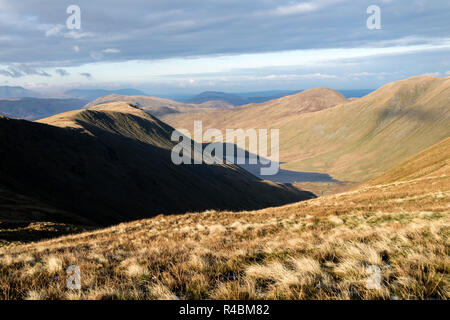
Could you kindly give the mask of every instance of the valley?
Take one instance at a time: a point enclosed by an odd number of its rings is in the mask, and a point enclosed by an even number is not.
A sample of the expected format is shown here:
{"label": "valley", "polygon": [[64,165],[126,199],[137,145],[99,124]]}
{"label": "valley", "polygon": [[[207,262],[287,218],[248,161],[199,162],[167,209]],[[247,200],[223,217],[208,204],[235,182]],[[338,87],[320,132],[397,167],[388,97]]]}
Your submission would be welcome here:
{"label": "valley", "polygon": [[[152,219],[140,220],[90,232],[62,237],[52,240],[0,248],[0,298],[5,299],[449,299],[449,269],[448,250],[450,178],[449,138],[352,191],[279,207],[252,211],[209,211],[176,215],[160,215]],[[65,279],[64,266],[77,264],[82,272],[82,290],[69,292],[65,287],[65,281],[51,279]],[[366,284],[371,275],[368,269],[371,265],[381,269],[381,285],[379,289],[369,289]]]}
{"label": "valley", "polygon": [[[264,103],[230,108],[202,108],[153,97],[113,95],[100,98],[83,108],[54,115],[34,122],[0,116],[0,299],[449,299],[448,251],[450,184],[449,79],[424,76],[391,83],[360,99],[348,99],[332,89],[317,88]],[[195,120],[201,120],[204,128],[280,128],[280,172],[272,177],[259,175],[260,166],[247,164],[175,165],[171,160],[171,151],[177,143],[170,138],[176,128],[187,128]],[[83,274],[81,290],[67,290],[65,267],[77,265]],[[371,270],[379,270],[381,282],[375,290],[367,285]],[[190,156],[195,158],[205,146],[192,150]],[[247,161],[251,153],[241,149]],[[167,107],[177,112],[160,111]]]}

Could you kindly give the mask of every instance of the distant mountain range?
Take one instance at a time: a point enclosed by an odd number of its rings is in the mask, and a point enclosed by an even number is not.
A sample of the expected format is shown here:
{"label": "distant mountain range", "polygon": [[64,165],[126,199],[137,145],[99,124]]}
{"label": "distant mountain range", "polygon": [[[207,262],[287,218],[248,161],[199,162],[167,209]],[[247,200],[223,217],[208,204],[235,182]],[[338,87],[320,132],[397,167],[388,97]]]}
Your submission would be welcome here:
{"label": "distant mountain range", "polygon": [[88,108],[102,104],[114,102],[125,102],[139,107],[148,113],[159,118],[168,114],[177,113],[204,112],[208,112],[217,109],[233,108],[233,106],[224,102],[218,101],[210,101],[200,104],[190,104],[162,98],[149,96],[131,96],[115,94],[110,94],[112,95],[103,96],[91,102],[85,106]]}
{"label": "distant mountain range", "polygon": [[[261,103],[291,95],[296,94],[304,90],[291,91],[289,90],[274,90],[270,91],[265,91],[241,93],[231,93],[212,91],[207,91],[190,98],[185,98],[183,101],[187,103],[191,103],[198,104],[210,101],[221,101],[237,106],[254,103]],[[342,95],[348,98],[358,98],[367,95],[374,90],[369,89],[363,89],[359,90],[338,90]]]}
{"label": "distant mountain range", "polygon": [[128,89],[107,90],[105,89],[73,89],[65,91],[65,94],[71,97],[76,98],[92,101],[100,97],[109,95],[114,94],[122,95],[139,96],[149,96],[142,91],[135,89]]}
{"label": "distant mountain range", "polygon": [[38,97],[41,96],[37,93],[19,86],[0,86],[0,98],[12,98],[33,97]]}
{"label": "distant mountain range", "polygon": [[190,98],[183,101],[189,103],[199,104],[204,103],[210,101],[222,101],[235,106],[239,106],[252,103],[258,103],[263,102],[299,92],[297,91],[267,91],[244,93],[231,93],[212,91],[207,91]]}
{"label": "distant mountain range", "polygon": [[1,115],[13,118],[19,118],[29,120],[36,120],[56,114],[72,110],[80,109],[89,101],[78,99],[56,99],[34,98],[12,98],[10,99],[0,99],[0,115]]}

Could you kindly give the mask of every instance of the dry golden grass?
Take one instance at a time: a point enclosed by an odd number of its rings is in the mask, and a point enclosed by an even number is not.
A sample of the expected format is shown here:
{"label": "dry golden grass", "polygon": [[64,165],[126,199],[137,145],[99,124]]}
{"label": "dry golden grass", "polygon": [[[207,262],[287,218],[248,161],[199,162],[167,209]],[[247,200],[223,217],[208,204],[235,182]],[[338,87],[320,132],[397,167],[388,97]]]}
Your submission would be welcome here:
{"label": "dry golden grass", "polygon": [[[282,207],[246,212],[223,212],[211,211],[174,216],[158,216],[152,219],[141,220],[87,233],[62,237],[57,239],[23,245],[11,245],[0,249],[0,299],[281,299],[448,299],[450,295],[449,279],[450,178],[448,170],[441,175],[360,188],[346,193],[319,198]],[[81,291],[66,288],[66,267],[77,264],[81,270]],[[370,265],[381,269],[381,288],[372,290],[367,287]]]}

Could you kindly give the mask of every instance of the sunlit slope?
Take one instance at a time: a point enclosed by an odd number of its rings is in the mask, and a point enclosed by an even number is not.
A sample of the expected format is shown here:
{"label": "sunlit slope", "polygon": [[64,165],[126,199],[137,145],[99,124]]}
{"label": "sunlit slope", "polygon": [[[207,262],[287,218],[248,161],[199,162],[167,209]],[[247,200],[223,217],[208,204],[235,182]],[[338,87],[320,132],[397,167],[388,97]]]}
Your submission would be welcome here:
{"label": "sunlit slope", "polygon": [[[280,160],[285,163],[282,168],[301,171],[326,172],[338,180],[351,181],[366,181],[394,167],[424,149],[450,136],[450,78],[439,78],[427,76],[422,76],[391,83],[360,99],[344,102],[323,89],[321,94],[325,95],[327,103],[318,111],[281,116],[277,109],[290,110],[289,106],[294,110],[295,104],[284,105],[278,100],[266,110],[267,104],[246,106],[229,111],[219,111],[209,114],[180,115],[165,119],[173,126],[192,128],[193,119],[203,120],[204,127],[231,128],[280,128]],[[311,99],[308,104],[318,103],[316,99]],[[303,99],[302,93],[294,95]]]}
{"label": "sunlit slope", "polygon": [[318,111],[332,107],[340,103],[347,102],[346,98],[336,91],[326,88],[316,88],[314,89],[306,90],[299,93],[262,103],[256,104],[251,104],[229,110],[221,110],[213,112],[209,114],[201,113],[167,115],[164,120],[176,128],[192,128],[194,120],[202,120],[205,127],[212,128],[266,128],[296,117],[304,113]]}
{"label": "sunlit slope", "polygon": [[[364,181],[382,173],[450,135],[450,78],[418,77],[389,84],[361,99],[313,114],[306,114],[297,121],[288,122],[282,128],[284,135],[281,144],[281,153],[286,155],[289,169],[320,171],[324,171],[341,180]],[[296,142],[289,145],[289,141]]]}
{"label": "sunlit slope", "polygon": [[149,217],[162,213],[177,213],[209,209],[228,209],[259,208],[287,203],[313,197],[311,193],[301,191],[289,186],[265,183],[235,165],[191,165],[177,166],[171,162],[171,149],[175,142],[170,141],[172,128],[141,110],[124,103],[98,106],[92,109],[69,112],[42,120],[38,123],[0,117],[0,182],[11,190],[41,201],[52,207],[74,213],[96,225],[105,225],[138,218]]}
{"label": "sunlit slope", "polygon": [[[450,180],[448,154],[438,161],[440,169],[431,160],[447,149],[448,139],[402,164],[405,173],[395,176],[389,173],[379,178],[382,184],[366,185],[350,192],[314,199],[280,207],[255,211],[227,212],[212,211],[174,216],[163,216],[122,224],[110,228],[33,244],[0,248],[0,298],[5,299],[81,299],[326,299],[449,299],[450,272],[447,241],[450,224]],[[65,268],[74,263],[81,268],[83,276],[82,289],[76,292],[65,289]],[[367,281],[377,267],[380,272],[379,288],[367,287]],[[60,278],[52,287],[47,285],[56,275]],[[425,173],[415,177],[412,171]]]}
{"label": "sunlit slope", "polygon": [[415,179],[431,177],[448,176],[450,175],[450,137],[421,152],[404,163],[399,165],[378,177],[368,182],[369,185],[375,185]]}

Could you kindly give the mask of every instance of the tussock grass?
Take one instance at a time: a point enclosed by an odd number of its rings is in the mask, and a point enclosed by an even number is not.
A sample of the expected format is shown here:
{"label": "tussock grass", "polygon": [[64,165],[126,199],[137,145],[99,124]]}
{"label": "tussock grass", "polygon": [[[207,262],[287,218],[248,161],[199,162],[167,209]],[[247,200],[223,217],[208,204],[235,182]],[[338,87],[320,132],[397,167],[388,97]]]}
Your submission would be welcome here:
{"label": "tussock grass", "polygon": [[[121,224],[113,227],[36,243],[0,247],[0,299],[302,299],[449,299],[449,283],[450,177],[445,174],[439,176],[428,176],[413,180],[372,186],[368,185],[350,192],[315,199],[286,206],[255,211],[231,212],[211,211],[174,216],[160,216],[150,219]],[[74,264],[81,268],[81,291],[67,289],[65,268]],[[371,275],[368,270],[371,265],[381,270],[381,288],[369,289],[366,282]]]}

